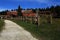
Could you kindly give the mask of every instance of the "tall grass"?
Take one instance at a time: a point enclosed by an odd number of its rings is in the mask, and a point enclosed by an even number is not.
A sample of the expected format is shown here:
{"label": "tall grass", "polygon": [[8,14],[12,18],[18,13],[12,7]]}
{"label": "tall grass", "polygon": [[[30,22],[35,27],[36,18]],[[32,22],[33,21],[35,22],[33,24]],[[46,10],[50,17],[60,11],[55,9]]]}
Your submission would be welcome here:
{"label": "tall grass", "polygon": [[45,23],[39,25],[41,26],[37,27],[37,25],[25,22],[18,20],[12,20],[15,22],[19,25],[21,26],[28,31],[31,32],[32,35],[40,40],[60,40],[60,19],[53,19],[53,24]]}
{"label": "tall grass", "polygon": [[4,27],[4,20],[1,20],[0,18],[0,33],[3,29]]}

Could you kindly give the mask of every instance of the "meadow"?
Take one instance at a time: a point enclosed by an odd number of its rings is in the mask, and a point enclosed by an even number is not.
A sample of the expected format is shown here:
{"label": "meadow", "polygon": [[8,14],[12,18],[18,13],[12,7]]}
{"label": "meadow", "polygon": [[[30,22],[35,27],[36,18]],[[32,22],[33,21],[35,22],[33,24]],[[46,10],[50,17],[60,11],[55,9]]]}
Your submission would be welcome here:
{"label": "meadow", "polygon": [[60,19],[57,18],[53,18],[53,23],[52,24],[48,23],[44,23],[40,24],[39,28],[36,24],[34,24],[27,22],[19,20],[11,20],[13,21],[24,28],[25,30],[29,31],[32,35],[40,40],[60,40]]}

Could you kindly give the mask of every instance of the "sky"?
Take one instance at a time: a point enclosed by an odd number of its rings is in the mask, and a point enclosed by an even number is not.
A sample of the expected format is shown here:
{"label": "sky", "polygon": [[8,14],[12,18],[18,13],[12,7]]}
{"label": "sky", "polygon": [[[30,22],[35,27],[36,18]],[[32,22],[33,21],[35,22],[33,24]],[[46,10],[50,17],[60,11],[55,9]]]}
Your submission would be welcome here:
{"label": "sky", "polygon": [[21,8],[44,8],[49,7],[53,5],[53,6],[60,5],[60,0],[0,0],[0,11],[10,9],[8,10],[13,9],[17,9],[18,8],[18,4],[19,6],[20,4]]}

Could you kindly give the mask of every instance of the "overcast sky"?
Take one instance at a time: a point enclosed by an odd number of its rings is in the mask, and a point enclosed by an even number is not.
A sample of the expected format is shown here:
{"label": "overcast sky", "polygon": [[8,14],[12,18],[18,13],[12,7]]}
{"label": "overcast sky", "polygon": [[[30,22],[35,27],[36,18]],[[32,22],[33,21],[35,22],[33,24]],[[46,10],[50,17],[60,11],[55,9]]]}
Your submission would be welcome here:
{"label": "overcast sky", "polygon": [[44,8],[49,7],[53,5],[56,6],[56,5],[60,5],[60,0],[0,0],[0,12],[1,10],[10,9],[16,9],[18,6],[19,5],[23,8]]}

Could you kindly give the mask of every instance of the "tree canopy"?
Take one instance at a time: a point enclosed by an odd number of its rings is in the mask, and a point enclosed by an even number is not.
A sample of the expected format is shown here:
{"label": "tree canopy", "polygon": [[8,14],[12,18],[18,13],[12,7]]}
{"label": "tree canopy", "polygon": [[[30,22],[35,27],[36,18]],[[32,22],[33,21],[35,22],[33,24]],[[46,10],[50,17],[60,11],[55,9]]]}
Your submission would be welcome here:
{"label": "tree canopy", "polygon": [[18,12],[18,16],[22,16],[22,9],[19,4],[17,11]]}

